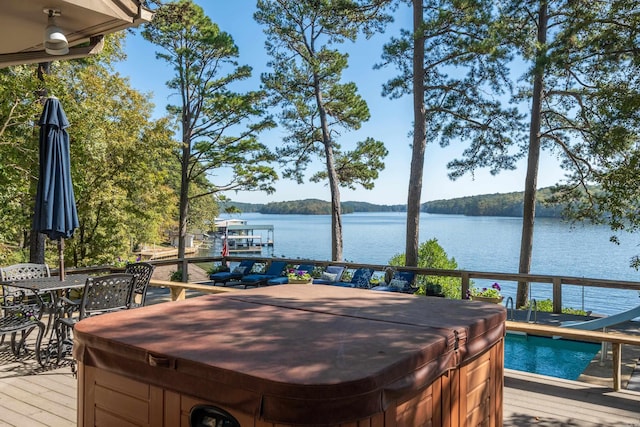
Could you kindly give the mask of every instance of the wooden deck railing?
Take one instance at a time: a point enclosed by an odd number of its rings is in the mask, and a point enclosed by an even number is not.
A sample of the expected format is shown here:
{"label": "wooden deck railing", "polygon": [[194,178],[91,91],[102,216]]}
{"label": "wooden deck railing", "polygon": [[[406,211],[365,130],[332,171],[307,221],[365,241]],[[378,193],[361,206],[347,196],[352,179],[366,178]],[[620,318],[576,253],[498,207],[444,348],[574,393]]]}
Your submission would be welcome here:
{"label": "wooden deck railing", "polygon": [[[561,313],[562,307],[562,285],[572,285],[588,287],[597,287],[607,289],[619,289],[640,290],[640,282],[585,278],[580,277],[528,274],[506,273],[457,270],[448,270],[411,267],[401,267],[402,270],[413,271],[418,275],[427,276],[439,276],[459,278],[461,282],[461,295],[465,295],[470,286],[471,280],[476,279],[482,279],[505,282],[526,282],[540,284],[546,284],[552,288],[553,313]],[[248,257],[230,256],[232,257],[197,257],[182,259],[173,259],[150,261],[156,265],[171,265],[213,262],[217,263],[226,262],[238,262]],[[277,258],[294,264],[311,263],[318,266],[335,265],[343,265],[351,269],[366,267],[382,272],[387,265],[323,261],[300,259]],[[267,261],[271,258],[259,258]],[[81,271],[86,272],[87,268]]]}
{"label": "wooden deck railing", "polygon": [[172,302],[186,299],[186,291],[189,290],[205,293],[217,293],[238,291],[238,289],[227,287],[216,286],[204,284],[169,281],[152,279],[149,286],[169,288]]}
{"label": "wooden deck railing", "polygon": [[[562,285],[571,285],[617,289],[640,290],[640,282],[607,280],[561,276],[526,274],[516,274],[459,270],[447,270],[406,267],[400,267],[404,270],[414,271],[417,275],[455,277],[461,279],[462,295],[465,295],[472,279],[484,279],[498,281],[524,281],[532,283],[546,283],[553,287],[553,313],[560,313],[562,308]],[[611,343],[613,360],[612,367],[613,390],[621,389],[621,352],[622,344],[640,346],[640,336],[625,334],[581,330],[533,323],[506,321],[506,327],[508,331],[527,333],[532,335],[549,336],[598,343],[606,342]],[[237,289],[206,284],[168,281],[151,279],[150,285],[169,288],[172,301],[184,299],[188,290],[206,293],[235,292]],[[156,265],[187,265],[191,263],[224,262],[238,262],[248,257],[197,257],[182,259],[170,259],[149,261]],[[292,264],[310,263],[317,266],[336,265],[343,265],[351,269],[367,267],[382,272],[387,265],[370,264],[277,258]],[[68,273],[96,273],[122,270],[109,266],[100,266],[87,268],[68,270]],[[261,258],[266,262],[271,258]]]}

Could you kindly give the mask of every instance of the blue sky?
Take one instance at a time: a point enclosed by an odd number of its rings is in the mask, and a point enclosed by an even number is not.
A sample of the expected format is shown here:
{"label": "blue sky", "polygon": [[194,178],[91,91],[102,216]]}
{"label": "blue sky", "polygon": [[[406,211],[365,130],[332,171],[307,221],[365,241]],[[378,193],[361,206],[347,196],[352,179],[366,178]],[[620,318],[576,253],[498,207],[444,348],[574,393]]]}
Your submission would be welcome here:
{"label": "blue sky", "polygon": [[[406,204],[411,156],[412,99],[408,96],[394,101],[381,96],[382,84],[396,73],[393,69],[373,70],[373,65],[379,62],[382,46],[391,36],[399,34],[399,28],[410,28],[411,22],[410,12],[406,8],[397,12],[395,22],[385,33],[368,40],[364,39],[344,46],[349,55],[349,67],[344,74],[344,81],[354,81],[370,108],[371,119],[356,132],[344,133],[339,142],[345,150],[354,148],[357,141],[370,137],[383,141],[389,151],[385,169],[381,171],[373,190],[358,189],[354,191],[342,189],[340,198],[344,201],[362,201],[380,204]],[[482,170],[454,181],[448,179],[446,164],[463,152],[463,145],[459,143],[445,149],[433,144],[427,145],[421,202],[481,194],[523,191],[527,163],[521,162],[516,171],[502,172],[496,176],[491,176],[488,171]],[[230,33],[239,48],[239,63],[253,66],[253,78],[245,84],[257,88],[260,84],[259,76],[263,72],[269,71],[266,64],[269,59],[264,50],[264,35],[262,27],[253,20],[254,0],[195,0],[223,31]],[[156,116],[165,115],[165,107],[171,95],[164,83],[174,74],[165,62],[155,59],[156,47],[146,41],[137,33],[126,37],[127,60],[116,66],[117,71],[130,79],[132,87],[149,95],[156,108]],[[281,178],[275,185],[276,192],[270,195],[260,192],[242,192],[226,194],[233,200],[242,202],[263,203],[311,198],[330,200],[330,193],[327,185],[308,183],[301,185]],[[543,153],[538,180],[539,188],[556,184],[563,176],[556,160]],[[273,148],[280,144],[282,129],[261,135],[262,142]],[[322,167],[322,163],[316,160],[315,167]]]}

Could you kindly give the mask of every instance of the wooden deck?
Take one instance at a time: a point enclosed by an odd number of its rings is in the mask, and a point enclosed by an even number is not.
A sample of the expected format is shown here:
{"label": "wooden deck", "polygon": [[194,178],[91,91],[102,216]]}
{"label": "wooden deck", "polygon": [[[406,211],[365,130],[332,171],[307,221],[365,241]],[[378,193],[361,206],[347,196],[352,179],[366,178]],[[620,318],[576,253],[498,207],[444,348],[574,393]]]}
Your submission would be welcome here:
{"label": "wooden deck", "polygon": [[504,426],[579,426],[583,427],[608,426],[640,426],[640,393],[631,391],[614,392],[611,388],[581,382],[565,380],[510,370],[505,371],[504,407]]}
{"label": "wooden deck", "polygon": [[[588,378],[590,382],[571,381],[505,369],[504,410],[504,427],[542,426],[546,427],[567,426],[592,427],[598,426],[619,427],[640,427],[640,392],[624,390],[618,392],[612,391],[608,368],[604,368],[604,378]],[[69,366],[42,369],[33,358],[15,359],[6,342],[0,346],[0,426],[32,427],[49,426],[64,427],[76,425],[76,397],[77,384]],[[167,301],[169,297],[169,290],[154,289],[150,291],[147,301],[152,304]],[[637,361],[638,356],[635,352],[631,357]]]}
{"label": "wooden deck", "polygon": [[[629,391],[613,392],[610,388],[581,382],[563,380],[510,370],[506,370],[504,400],[504,426],[582,426],[586,427],[605,426],[640,426],[640,393]],[[35,362],[29,360],[17,361],[8,352],[5,343],[0,350],[0,426],[36,427],[43,426],[75,426],[76,408],[76,381],[68,366],[50,370],[39,368]]]}
{"label": "wooden deck", "polygon": [[16,362],[12,359],[4,344],[0,350],[2,362],[0,369],[0,426],[40,427],[44,426],[67,427],[76,425],[76,397],[77,384],[69,366],[46,371],[40,368],[35,361]]}

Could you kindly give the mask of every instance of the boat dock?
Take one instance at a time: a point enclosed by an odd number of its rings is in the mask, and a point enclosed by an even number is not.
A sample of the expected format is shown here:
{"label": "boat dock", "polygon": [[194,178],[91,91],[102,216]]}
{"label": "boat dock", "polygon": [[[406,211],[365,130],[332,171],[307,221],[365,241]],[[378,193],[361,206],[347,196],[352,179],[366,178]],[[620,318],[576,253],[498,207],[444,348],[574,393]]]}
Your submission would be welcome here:
{"label": "boat dock", "polygon": [[240,253],[261,253],[263,247],[274,247],[274,226],[266,224],[257,224],[249,225],[245,220],[226,220],[216,222],[216,233],[222,240],[227,239],[229,252],[237,254]]}
{"label": "boat dock", "polygon": [[[171,258],[176,258],[178,255],[178,249],[173,247],[158,246],[158,247],[149,248],[145,248],[139,252],[142,260],[155,260]],[[186,255],[191,255],[197,253],[199,247],[188,247],[184,249]]]}

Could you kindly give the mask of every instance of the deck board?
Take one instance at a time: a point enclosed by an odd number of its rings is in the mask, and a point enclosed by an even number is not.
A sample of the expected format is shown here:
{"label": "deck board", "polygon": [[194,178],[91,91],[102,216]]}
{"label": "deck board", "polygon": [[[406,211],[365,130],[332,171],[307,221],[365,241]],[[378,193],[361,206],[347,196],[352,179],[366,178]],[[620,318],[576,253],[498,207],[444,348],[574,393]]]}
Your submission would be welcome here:
{"label": "deck board", "polygon": [[531,425],[552,426],[627,426],[640,425],[640,393],[631,391],[614,392],[610,388],[582,382],[565,380],[505,369],[504,426],[527,426]]}
{"label": "deck board", "polygon": [[[640,393],[631,391],[613,392],[610,388],[581,382],[564,380],[509,370],[505,371],[504,412],[504,426],[582,426],[586,427],[599,426],[627,426],[640,425]],[[62,368],[25,375],[21,373],[15,375],[5,375],[0,377],[0,426],[28,427],[35,426],[67,427],[75,425],[76,409],[76,380],[73,376],[69,367]]]}
{"label": "deck board", "polygon": [[75,425],[76,417],[76,395],[77,385],[69,367],[64,367],[55,370],[45,371],[25,375],[21,371],[14,375],[8,375],[7,371],[3,370],[0,380],[0,426],[14,426],[18,427],[37,426],[66,427]]}

